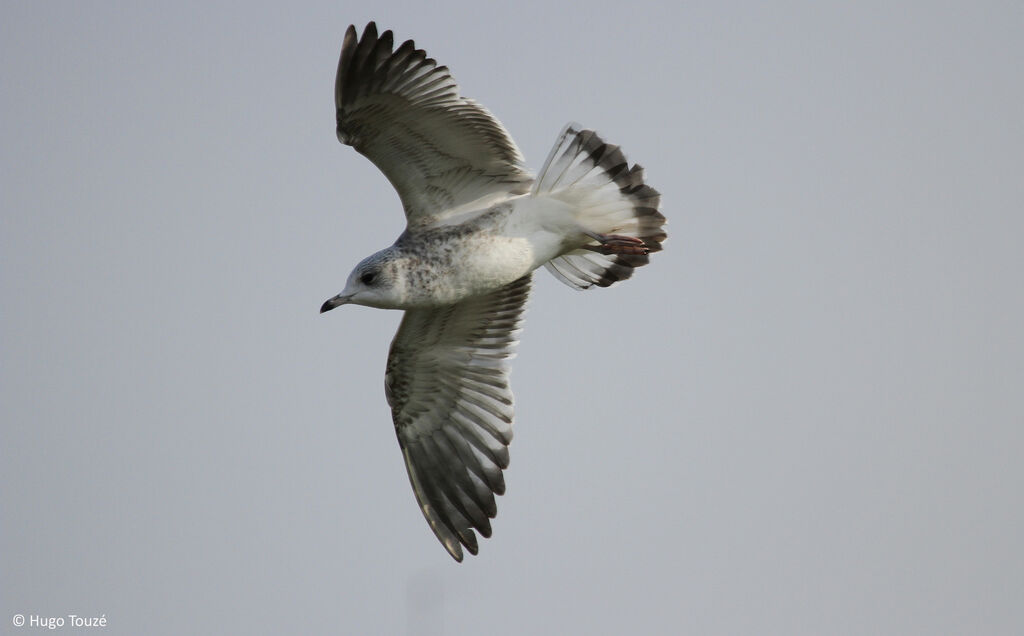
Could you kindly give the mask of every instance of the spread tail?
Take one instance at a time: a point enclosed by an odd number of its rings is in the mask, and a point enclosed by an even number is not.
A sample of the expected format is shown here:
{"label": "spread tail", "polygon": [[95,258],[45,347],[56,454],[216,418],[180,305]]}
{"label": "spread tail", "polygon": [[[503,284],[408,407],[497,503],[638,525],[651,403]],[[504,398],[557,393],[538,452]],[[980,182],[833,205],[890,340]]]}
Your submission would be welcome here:
{"label": "spread tail", "polygon": [[532,191],[533,196],[551,196],[571,203],[576,211],[576,219],[585,233],[594,238],[589,244],[551,260],[545,266],[558,279],[576,289],[587,289],[594,285],[605,287],[630,277],[635,268],[649,263],[649,255],[641,250],[631,250],[627,253],[607,253],[598,237],[612,238],[614,243],[639,239],[650,253],[659,251],[667,235],[663,229],[666,219],[658,210],[660,194],[644,182],[643,168],[638,165],[630,166],[618,146],[605,143],[593,130],[581,130],[576,124],[568,124],[550,153],[535,182]]}

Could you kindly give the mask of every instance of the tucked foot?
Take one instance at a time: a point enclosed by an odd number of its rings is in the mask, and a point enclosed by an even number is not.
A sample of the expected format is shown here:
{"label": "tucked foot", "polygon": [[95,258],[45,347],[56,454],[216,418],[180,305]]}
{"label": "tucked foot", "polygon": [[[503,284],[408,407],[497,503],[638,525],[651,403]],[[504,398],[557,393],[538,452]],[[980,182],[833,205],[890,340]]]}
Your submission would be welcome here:
{"label": "tucked foot", "polygon": [[583,248],[606,255],[615,254],[645,255],[649,253],[649,249],[643,240],[635,237],[620,235],[609,235],[587,232],[587,235],[598,241],[601,245],[588,245]]}

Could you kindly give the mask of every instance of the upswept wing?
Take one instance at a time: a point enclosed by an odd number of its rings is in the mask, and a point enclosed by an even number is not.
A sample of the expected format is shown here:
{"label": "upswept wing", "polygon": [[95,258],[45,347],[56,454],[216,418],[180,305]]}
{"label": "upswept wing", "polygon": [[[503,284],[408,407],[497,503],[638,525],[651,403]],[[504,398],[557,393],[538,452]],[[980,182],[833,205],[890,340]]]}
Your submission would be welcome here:
{"label": "upswept wing", "polygon": [[484,206],[499,196],[527,193],[533,177],[524,169],[522,155],[501,123],[481,105],[458,94],[458,87],[445,66],[439,66],[409,39],[394,50],[391,30],[378,36],[376,25],[370,21],[359,39],[354,26],[348,27],[342,48],[336,82],[337,130],[339,140],[365,155],[385,174],[399,194],[410,226],[434,224],[461,206],[484,199]]}
{"label": "upswept wing", "polygon": [[496,517],[495,494],[503,495],[505,487],[502,470],[509,465],[508,446],[512,438],[513,397],[508,380],[508,362],[514,355],[531,280],[529,275],[493,292],[444,307],[407,310],[390,349],[385,380],[386,394],[415,496],[432,530],[454,559],[463,560],[462,545],[474,555],[479,551],[474,529],[487,538],[492,534],[489,519]]}

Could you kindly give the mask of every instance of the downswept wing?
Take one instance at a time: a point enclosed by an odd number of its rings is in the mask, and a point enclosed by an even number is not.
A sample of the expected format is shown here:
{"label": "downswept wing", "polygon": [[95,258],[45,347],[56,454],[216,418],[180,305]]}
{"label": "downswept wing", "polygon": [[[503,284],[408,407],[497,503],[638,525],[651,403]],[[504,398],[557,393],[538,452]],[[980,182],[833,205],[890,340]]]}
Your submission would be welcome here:
{"label": "downswept wing", "polygon": [[375,23],[370,22],[359,39],[354,26],[349,26],[343,42],[336,83],[337,127],[338,139],[366,156],[384,173],[400,195],[409,226],[434,224],[458,207],[485,197],[492,201],[498,196],[527,193],[533,176],[524,169],[522,155],[502,124],[483,106],[459,95],[456,83],[445,66],[439,66],[409,39],[394,50],[391,30],[378,35]]}
{"label": "downswept wing", "polygon": [[502,470],[509,465],[508,445],[512,440],[513,397],[508,380],[508,361],[514,357],[530,283],[529,275],[488,294],[470,298],[451,306],[407,310],[390,349],[385,379],[386,394],[414,493],[428,524],[452,557],[461,562],[463,545],[472,555],[479,551],[474,529],[487,538],[492,534],[489,520],[497,515],[495,496],[505,491]]}

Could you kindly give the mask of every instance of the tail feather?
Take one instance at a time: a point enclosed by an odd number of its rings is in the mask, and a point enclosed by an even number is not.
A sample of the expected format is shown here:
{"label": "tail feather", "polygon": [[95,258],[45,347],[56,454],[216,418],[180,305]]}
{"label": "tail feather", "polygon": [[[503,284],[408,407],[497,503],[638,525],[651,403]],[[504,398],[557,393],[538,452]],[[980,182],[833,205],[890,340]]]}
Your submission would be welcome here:
{"label": "tail feather", "polygon": [[[545,162],[533,186],[532,196],[552,196],[572,203],[577,212],[577,221],[583,229],[594,233],[626,235],[642,239],[651,253],[660,251],[667,236],[663,228],[667,220],[658,210],[661,194],[645,183],[643,168],[638,165],[631,166],[618,146],[605,143],[593,130],[581,130],[577,124],[568,124]],[[586,249],[577,249],[549,261],[545,267],[563,283],[578,289],[587,289],[594,285],[605,287],[630,277],[635,268],[649,263],[648,255],[630,254],[599,254]],[[588,245],[598,245],[595,240]]]}
{"label": "tail feather", "polygon": [[545,266],[556,278],[571,287],[582,290],[593,286],[606,287],[616,282],[630,278],[635,268],[649,263],[648,255],[631,254],[610,256],[597,254],[586,250],[577,250],[547,262]]}

